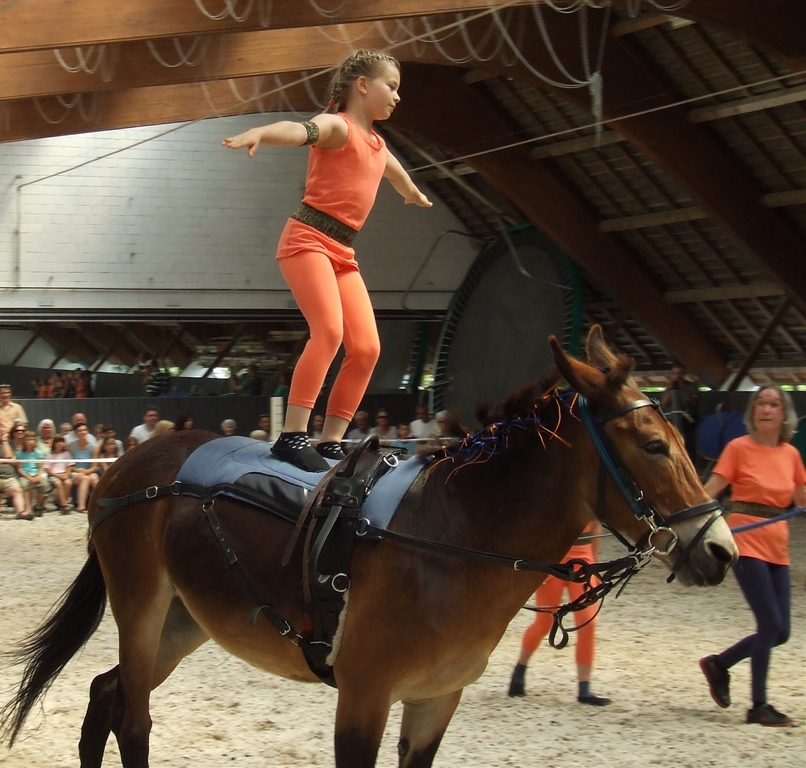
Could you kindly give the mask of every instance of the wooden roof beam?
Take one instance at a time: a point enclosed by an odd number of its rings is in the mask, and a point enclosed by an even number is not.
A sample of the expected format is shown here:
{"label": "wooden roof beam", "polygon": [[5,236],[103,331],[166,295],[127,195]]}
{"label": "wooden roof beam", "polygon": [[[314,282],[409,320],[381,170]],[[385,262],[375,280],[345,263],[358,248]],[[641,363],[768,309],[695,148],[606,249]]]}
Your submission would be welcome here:
{"label": "wooden roof beam", "polygon": [[757,281],[747,284],[723,285],[713,287],[686,289],[667,291],[664,295],[664,299],[672,304],[687,303],[697,303],[709,301],[722,301],[738,299],[755,298],[785,295],[782,287],[775,283],[767,281]]}
{"label": "wooden roof beam", "polygon": [[[687,118],[693,123],[700,123],[762,111],[784,105],[806,101],[806,85],[793,88],[786,88],[762,95],[752,96],[722,104],[697,108],[690,111]],[[748,87],[752,87],[751,83]]]}
{"label": "wooden roof beam", "polygon": [[[673,356],[680,359],[712,381],[719,381],[728,373],[725,364],[716,350],[683,312],[664,301],[658,289],[628,251],[614,239],[600,233],[588,205],[569,189],[564,182],[543,164],[531,160],[523,147],[479,155],[467,160],[491,186],[507,197],[603,286],[633,312],[667,348]],[[484,148],[495,144],[496,137],[508,134],[509,128],[463,79],[457,69],[410,64],[406,72],[408,97],[396,108],[395,121],[449,151],[464,146]]]}
{"label": "wooden roof beam", "polygon": [[[111,3],[105,0],[26,0],[3,9],[0,27],[0,52],[8,52],[84,46],[225,32],[245,32],[265,29],[257,9],[241,22],[229,16],[220,20],[212,20],[202,13],[195,4],[186,0],[129,0],[125,3]],[[309,3],[296,0],[273,0],[267,26],[273,29],[326,26],[367,21],[380,21],[441,13],[484,11],[490,7],[486,0],[397,0],[393,4],[383,0],[350,0],[337,16],[323,16]],[[529,5],[531,0],[515,0],[515,4]]]}

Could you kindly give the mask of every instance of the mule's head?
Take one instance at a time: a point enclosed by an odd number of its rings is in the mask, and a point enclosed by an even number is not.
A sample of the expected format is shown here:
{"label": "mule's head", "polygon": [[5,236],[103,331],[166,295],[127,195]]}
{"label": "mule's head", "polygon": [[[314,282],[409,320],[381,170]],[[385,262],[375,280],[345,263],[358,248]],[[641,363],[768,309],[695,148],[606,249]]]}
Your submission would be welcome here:
{"label": "mule's head", "polygon": [[[657,405],[646,399],[630,378],[630,359],[613,355],[605,343],[599,326],[593,326],[587,338],[587,363],[567,356],[553,336],[550,341],[557,366],[570,385],[585,398],[584,420],[598,455],[593,452],[586,500],[609,527],[616,529],[634,542],[648,542],[656,547],[656,554],[673,570],[684,584],[710,585],[720,583],[738,555],[732,536],[718,506],[709,499],[688,455],[679,432],[665,418]],[[609,465],[617,471],[608,471],[604,485],[597,479],[602,467]]]}

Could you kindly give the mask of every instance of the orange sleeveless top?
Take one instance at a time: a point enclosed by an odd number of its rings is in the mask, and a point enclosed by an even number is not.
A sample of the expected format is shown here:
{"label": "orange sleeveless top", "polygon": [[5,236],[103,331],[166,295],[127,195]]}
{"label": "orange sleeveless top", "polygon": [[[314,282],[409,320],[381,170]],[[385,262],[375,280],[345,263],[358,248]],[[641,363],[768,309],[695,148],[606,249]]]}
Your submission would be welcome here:
{"label": "orange sleeveless top", "polygon": [[346,113],[337,113],[348,125],[348,139],[340,149],[320,150],[311,145],[303,203],[329,215],[356,230],[361,229],[373,206],[386,165],[388,151],[382,138],[374,130],[370,139]]}

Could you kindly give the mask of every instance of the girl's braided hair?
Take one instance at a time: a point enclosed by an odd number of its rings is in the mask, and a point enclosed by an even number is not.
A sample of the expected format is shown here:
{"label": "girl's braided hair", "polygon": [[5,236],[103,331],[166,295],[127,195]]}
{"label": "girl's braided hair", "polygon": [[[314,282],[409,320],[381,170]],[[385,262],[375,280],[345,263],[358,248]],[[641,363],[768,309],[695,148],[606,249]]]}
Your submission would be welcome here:
{"label": "girl's braided hair", "polygon": [[400,64],[395,58],[383,52],[364,50],[360,50],[342,62],[331,81],[329,93],[329,102],[326,112],[335,113],[343,110],[347,104],[347,98],[351,85],[361,76],[371,78],[377,75],[379,67],[382,63],[390,63],[400,71]]}

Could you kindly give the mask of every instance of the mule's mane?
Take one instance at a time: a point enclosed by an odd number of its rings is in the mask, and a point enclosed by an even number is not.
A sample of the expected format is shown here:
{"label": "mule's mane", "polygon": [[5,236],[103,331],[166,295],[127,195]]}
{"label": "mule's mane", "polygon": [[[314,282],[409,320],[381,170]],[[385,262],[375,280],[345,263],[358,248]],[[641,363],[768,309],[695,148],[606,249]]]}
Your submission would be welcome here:
{"label": "mule's mane", "polygon": [[440,448],[427,450],[421,454],[438,461],[446,460],[459,467],[483,461],[502,452],[529,435],[537,436],[543,445],[549,440],[557,437],[556,433],[564,412],[570,412],[578,394],[571,389],[560,390],[558,377],[529,386],[522,387],[511,394],[499,408],[482,407],[478,416],[484,426],[477,431]]}
{"label": "mule's mane", "polygon": [[[548,440],[559,439],[558,431],[564,412],[571,413],[578,395],[574,389],[562,388],[562,376],[555,367],[551,372],[537,383],[521,387],[512,392],[501,405],[494,407],[482,403],[477,412],[478,419],[483,425],[481,429],[440,448],[421,450],[418,454],[439,461],[450,461],[456,468],[482,462],[531,436],[536,437],[545,448]],[[614,358],[609,369],[600,369],[606,376],[599,394],[602,400],[610,399],[627,383],[634,363],[627,355],[619,355]]]}

